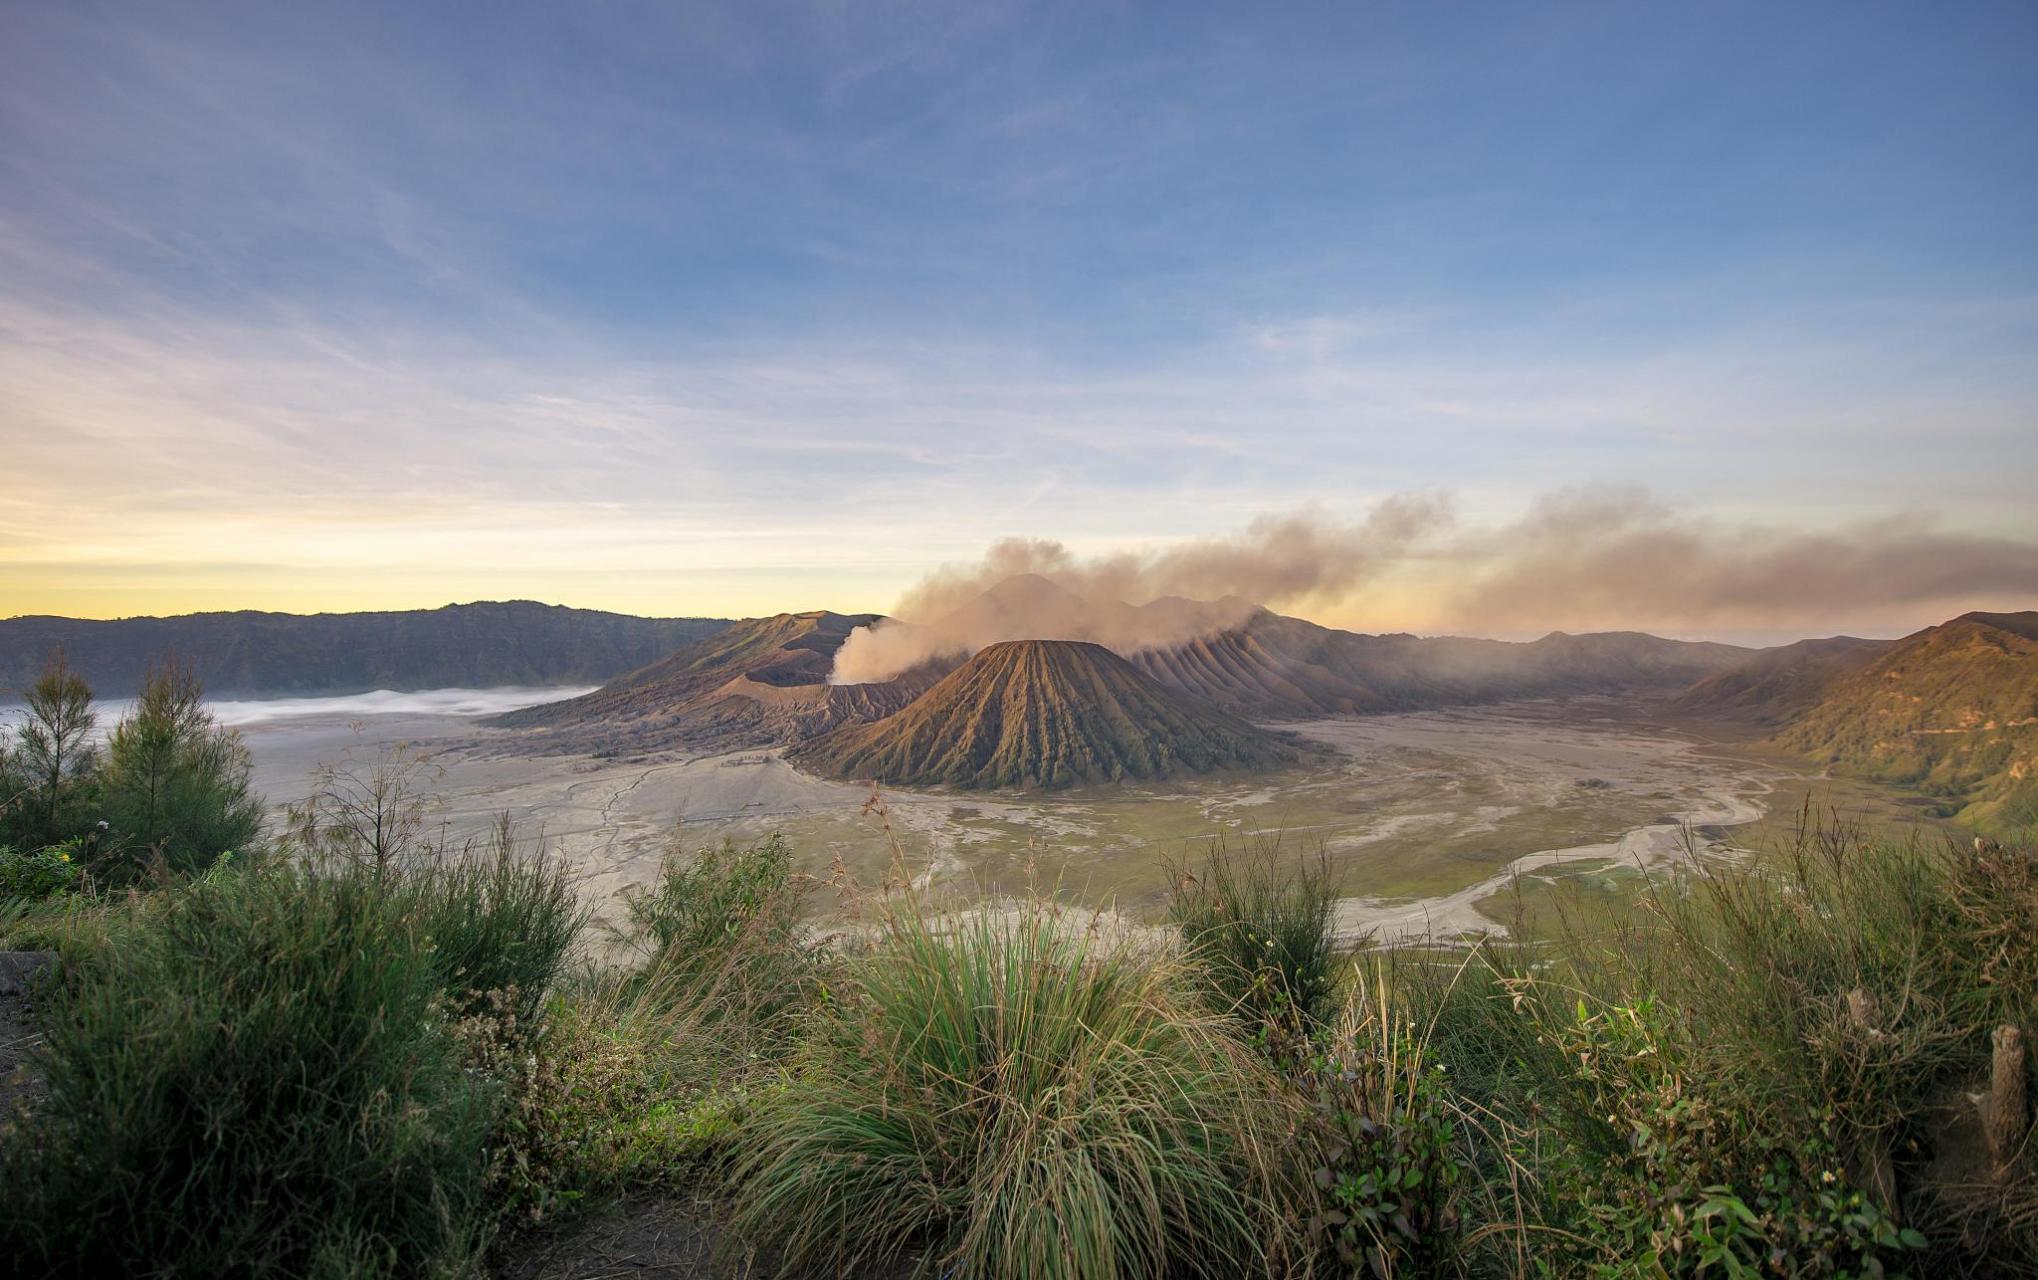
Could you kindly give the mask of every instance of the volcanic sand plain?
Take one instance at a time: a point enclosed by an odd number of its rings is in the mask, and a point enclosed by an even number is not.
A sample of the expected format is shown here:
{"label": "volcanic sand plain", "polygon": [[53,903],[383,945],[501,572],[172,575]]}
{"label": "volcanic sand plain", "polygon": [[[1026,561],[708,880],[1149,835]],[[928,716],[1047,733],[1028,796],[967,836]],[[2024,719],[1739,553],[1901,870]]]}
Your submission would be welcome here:
{"label": "volcanic sand plain", "polygon": [[876,806],[869,785],[826,781],[793,770],[776,750],[607,758],[516,755],[514,736],[477,728],[470,718],[430,714],[299,716],[261,721],[243,728],[257,764],[256,786],[279,806],[305,794],[314,765],[350,754],[362,762],[403,741],[427,762],[417,781],[449,835],[479,834],[503,812],[570,862],[599,915],[614,916],[620,894],[654,879],[665,852],[782,835],[817,880],[843,868],[866,889],[902,877],[986,897],[1046,888],[1088,905],[1148,913],[1162,900],[1171,869],[1193,861],[1217,838],[1279,841],[1286,852],[1327,856],[1344,885],[1338,925],[1348,936],[1499,931],[1545,916],[1558,888],[1582,900],[1625,901],[1652,870],[1690,856],[1730,855],[1753,839],[1772,839],[1806,801],[1875,808],[1875,820],[1929,828],[1930,818],[1877,790],[1818,778],[1713,734],[1665,721],[1648,701],[1578,698],[1406,714],[1344,718],[1275,726],[1332,749],[1304,766],[1279,772],[1038,793],[887,789]]}

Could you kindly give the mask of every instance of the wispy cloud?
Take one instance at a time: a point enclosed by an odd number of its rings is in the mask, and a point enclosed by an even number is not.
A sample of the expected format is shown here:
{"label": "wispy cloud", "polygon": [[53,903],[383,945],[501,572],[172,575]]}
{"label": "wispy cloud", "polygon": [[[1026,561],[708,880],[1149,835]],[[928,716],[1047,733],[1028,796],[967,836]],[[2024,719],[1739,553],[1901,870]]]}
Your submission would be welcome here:
{"label": "wispy cloud", "polygon": [[[1133,12],[907,5],[775,15],[750,7],[505,9],[481,28],[413,10],[113,6],[9,11],[0,54],[0,326],[0,607],[115,612],[180,600],[405,602],[510,591],[662,612],[884,604],[925,569],[1011,534],[1059,537],[1079,552],[1191,538],[1311,501],[1348,519],[1396,491],[1450,491],[1475,524],[1519,521],[1535,495],[1583,482],[1646,486],[1685,513],[1821,536],[1889,511],[1925,511],[1945,536],[2026,537],[2038,454],[2038,284],[2017,219],[2034,188],[1982,129],[1962,167],[1903,130],[1998,119],[2032,90],[1979,19],[1904,106],[1850,97],[1844,130],[1808,113],[1787,67],[1720,81],[1718,37],[1700,28],[1627,33],[1682,52],[1645,76],[1571,44],[1565,21],[1211,24],[1187,14],[1158,34]],[[1898,27],[1836,20],[1813,34],[1869,67],[1911,67]],[[1712,135],[1675,123],[1691,102],[1779,124],[1723,155]],[[1422,615],[1375,600],[1382,625]]]}

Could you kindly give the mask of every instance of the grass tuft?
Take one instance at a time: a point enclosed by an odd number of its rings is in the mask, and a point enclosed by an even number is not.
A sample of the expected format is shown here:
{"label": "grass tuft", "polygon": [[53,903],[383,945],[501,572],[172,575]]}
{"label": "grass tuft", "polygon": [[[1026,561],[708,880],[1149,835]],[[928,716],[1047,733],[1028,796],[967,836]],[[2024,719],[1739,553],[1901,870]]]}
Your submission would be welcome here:
{"label": "grass tuft", "polygon": [[1285,1249],[1278,1195],[1280,1146],[1294,1119],[1279,1089],[1227,1020],[1184,1004],[1155,956],[1075,925],[1037,903],[1009,914],[986,910],[940,920],[903,908],[870,950],[844,960],[785,1088],[758,1102],[736,1184],[741,1222],[750,1232],[783,1245],[788,1263],[846,1270],[911,1262],[926,1272],[964,1278],[1259,1274],[1276,1265]]}

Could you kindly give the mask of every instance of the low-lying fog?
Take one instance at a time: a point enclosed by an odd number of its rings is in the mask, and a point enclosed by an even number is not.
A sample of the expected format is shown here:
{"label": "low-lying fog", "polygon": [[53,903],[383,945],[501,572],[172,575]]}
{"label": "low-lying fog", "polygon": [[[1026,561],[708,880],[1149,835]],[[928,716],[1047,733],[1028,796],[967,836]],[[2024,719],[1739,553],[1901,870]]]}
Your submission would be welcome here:
{"label": "low-lying fog", "polygon": [[[278,720],[313,718],[344,721],[383,716],[478,717],[577,696],[591,691],[594,686],[556,687],[512,687],[478,689],[450,688],[404,692],[385,690],[334,696],[207,700],[205,705],[220,724],[242,729]],[[134,706],[133,698],[94,701],[95,737],[101,741]],[[11,734],[27,713],[24,703],[0,701],[0,733]]]}

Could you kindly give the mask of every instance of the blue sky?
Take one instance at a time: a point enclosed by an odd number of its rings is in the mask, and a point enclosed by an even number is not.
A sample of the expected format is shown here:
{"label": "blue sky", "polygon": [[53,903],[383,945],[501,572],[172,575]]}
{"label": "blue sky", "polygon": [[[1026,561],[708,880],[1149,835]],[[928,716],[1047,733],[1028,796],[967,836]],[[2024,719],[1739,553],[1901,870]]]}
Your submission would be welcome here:
{"label": "blue sky", "polygon": [[[664,614],[884,607],[924,571],[1008,535],[1053,536],[1088,554],[1226,534],[1271,511],[1353,522],[1393,494],[1447,495],[1465,536],[1513,528],[1554,492],[1619,492],[1735,546],[1755,531],[1832,534],[1914,519],[1977,537],[2038,542],[2038,146],[2038,8],[2004,5],[1067,5],[75,5],[0,8],[0,441],[17,477],[0,494],[0,613],[398,606],[511,594]],[[1311,601],[1319,615],[1354,625],[1474,628],[1410,573],[1369,595]],[[1897,629],[1962,600],[1873,601],[1831,620],[1728,610],[1714,628]],[[1547,624],[1709,626],[1709,617],[1580,615],[1553,599]],[[2014,571],[1973,602],[2012,606],[2032,582]]]}

